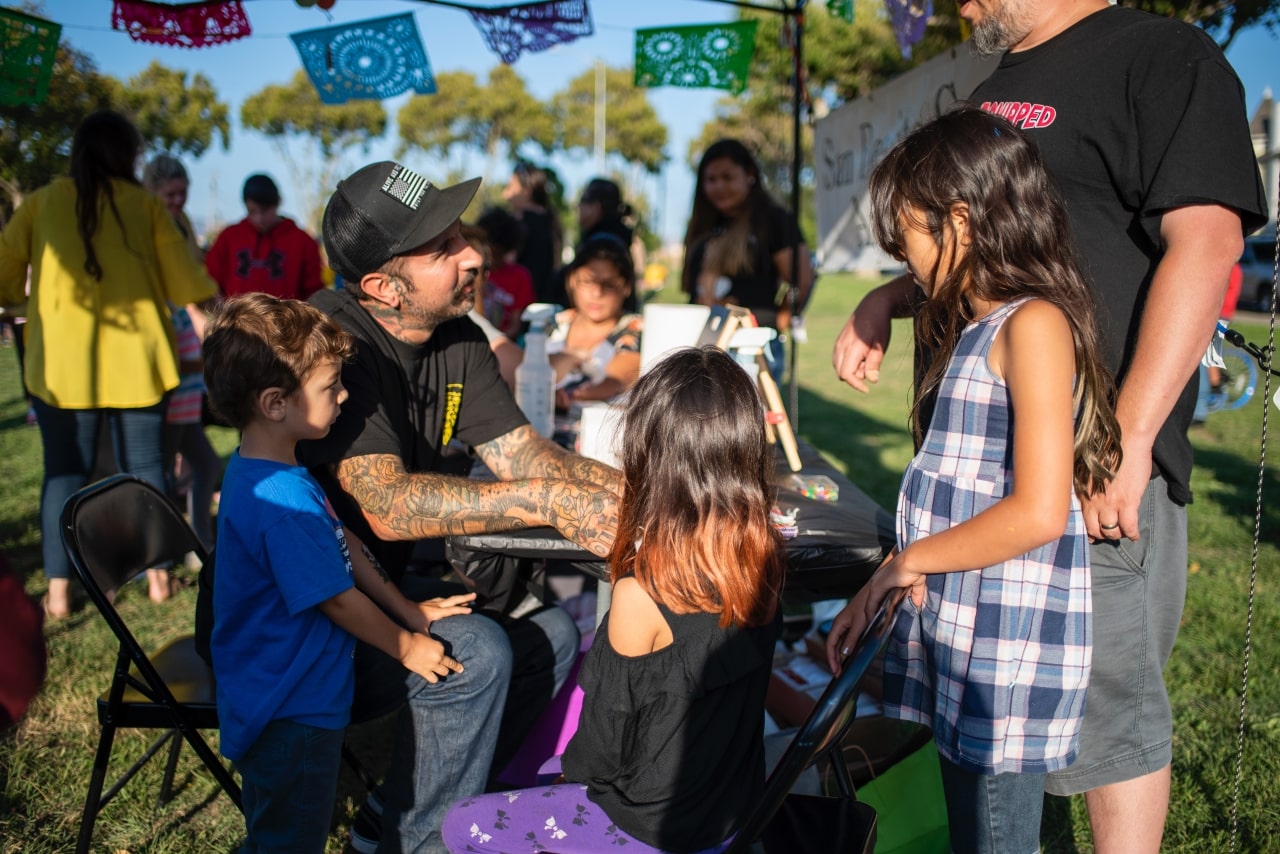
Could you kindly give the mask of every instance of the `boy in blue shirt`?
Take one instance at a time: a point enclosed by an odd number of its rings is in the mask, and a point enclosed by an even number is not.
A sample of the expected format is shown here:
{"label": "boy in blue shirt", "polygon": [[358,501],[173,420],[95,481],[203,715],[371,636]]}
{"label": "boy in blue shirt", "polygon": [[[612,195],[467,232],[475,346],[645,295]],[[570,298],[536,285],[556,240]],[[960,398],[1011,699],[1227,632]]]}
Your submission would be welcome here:
{"label": "boy in blue shirt", "polygon": [[296,442],[326,436],[346,396],[339,369],[353,353],[353,340],[322,312],[303,302],[253,294],[229,300],[211,324],[204,346],[206,382],[212,407],[243,434],[225,473],[218,522],[217,574],[211,644],[223,754],[236,763],[242,776],[246,834],[242,853],[325,850],[354,682],[353,650],[356,637],[385,652],[431,682],[463,669],[427,631],[431,621],[466,612],[470,594],[410,604],[360,547],[352,550],[318,483],[294,459]]}

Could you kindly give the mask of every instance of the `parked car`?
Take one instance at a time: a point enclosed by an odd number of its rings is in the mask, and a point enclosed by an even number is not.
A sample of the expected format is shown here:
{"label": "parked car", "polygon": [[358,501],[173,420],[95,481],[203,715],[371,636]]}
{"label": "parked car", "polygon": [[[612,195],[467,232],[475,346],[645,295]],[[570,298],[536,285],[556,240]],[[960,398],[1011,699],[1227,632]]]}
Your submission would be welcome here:
{"label": "parked car", "polygon": [[1276,258],[1276,228],[1273,224],[1256,235],[1246,239],[1240,262],[1243,274],[1238,306],[1243,309],[1267,312],[1271,311]]}

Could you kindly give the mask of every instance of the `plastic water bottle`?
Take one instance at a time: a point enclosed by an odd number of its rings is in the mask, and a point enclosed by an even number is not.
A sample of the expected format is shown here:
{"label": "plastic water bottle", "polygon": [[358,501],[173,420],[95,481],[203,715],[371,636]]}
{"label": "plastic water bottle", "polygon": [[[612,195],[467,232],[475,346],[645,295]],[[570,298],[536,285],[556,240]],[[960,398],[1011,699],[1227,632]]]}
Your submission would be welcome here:
{"label": "plastic water bottle", "polygon": [[553,304],[533,303],[521,315],[530,325],[525,337],[525,349],[523,361],[517,368],[515,374],[515,397],[517,403],[539,436],[551,438],[554,431],[554,412],[555,376],[546,352],[547,327],[561,307]]}

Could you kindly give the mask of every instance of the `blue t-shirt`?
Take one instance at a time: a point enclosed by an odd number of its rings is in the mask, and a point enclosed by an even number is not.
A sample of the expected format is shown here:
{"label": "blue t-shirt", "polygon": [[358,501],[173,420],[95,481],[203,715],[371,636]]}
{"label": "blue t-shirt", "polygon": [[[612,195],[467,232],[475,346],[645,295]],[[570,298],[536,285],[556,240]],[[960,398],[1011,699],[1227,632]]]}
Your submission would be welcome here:
{"label": "blue t-shirt", "polygon": [[305,468],[240,456],[237,448],[226,469],[219,509],[214,602],[215,619],[211,642],[221,733],[221,752],[234,762],[246,753],[270,721],[285,719],[325,729],[341,729],[348,723],[354,683],[354,638],[327,618],[316,606],[354,586],[352,571],[342,527],[329,508],[322,489]]}

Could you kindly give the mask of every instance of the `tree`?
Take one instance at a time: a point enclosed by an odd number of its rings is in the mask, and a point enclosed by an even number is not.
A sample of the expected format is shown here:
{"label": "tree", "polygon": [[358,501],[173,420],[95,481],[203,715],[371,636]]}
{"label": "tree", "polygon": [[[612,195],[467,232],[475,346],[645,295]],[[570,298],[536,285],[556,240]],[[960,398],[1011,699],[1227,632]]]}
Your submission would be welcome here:
{"label": "tree", "polygon": [[1274,35],[1280,32],[1280,5],[1274,0],[1249,0],[1231,3],[1213,0],[1123,0],[1122,4],[1167,17],[1171,17],[1201,26],[1218,41],[1224,51],[1241,31],[1259,25],[1266,27]]}
{"label": "tree", "polygon": [[[288,167],[295,187],[301,188],[304,197],[299,202],[307,223],[314,231],[318,231],[324,201],[344,169],[343,154],[355,146],[367,153],[371,141],[386,133],[387,114],[379,101],[361,100],[339,105],[324,104],[305,71],[300,69],[287,85],[271,84],[246,99],[241,108],[241,124],[268,137]],[[298,143],[305,145],[299,157]]]}
{"label": "tree", "polygon": [[534,143],[546,154],[555,148],[556,134],[554,120],[547,106],[529,93],[524,81],[509,65],[498,65],[490,71],[486,96],[488,107],[486,115],[489,125],[483,148],[491,159],[497,154],[499,145],[504,145],[511,157],[517,157],[525,143]]}
{"label": "tree", "polygon": [[[629,68],[606,68],[604,72],[605,130],[605,150],[630,165],[652,174],[657,173],[669,159],[665,149],[669,134],[649,102],[645,90],[634,86],[634,71]],[[558,143],[564,150],[587,152],[594,150],[597,95],[597,71],[591,68],[572,80],[565,89],[553,96],[551,108],[560,129]]]}
{"label": "tree", "polygon": [[437,93],[433,95],[414,95],[401,109],[397,117],[402,152],[415,149],[447,159],[459,146],[484,151],[486,158],[484,174],[486,181],[501,149],[513,159],[529,142],[548,153],[554,148],[556,138],[554,121],[545,104],[530,94],[524,80],[507,65],[499,65],[491,70],[486,84],[482,87],[471,74],[464,72],[446,72],[437,76]]}
{"label": "tree", "polygon": [[0,190],[4,190],[0,202],[5,219],[20,204],[26,194],[45,185],[55,177],[67,174],[72,137],[75,129],[83,117],[96,110],[110,107],[118,82],[98,73],[91,59],[64,41],[59,45],[46,101],[38,105],[0,106]]}
{"label": "tree", "polygon": [[228,106],[217,99],[217,93],[209,79],[201,74],[194,74],[188,82],[188,73],[167,68],[154,60],[145,70],[131,78],[121,91],[120,101],[133,118],[144,138],[153,149],[174,154],[186,153],[197,159],[210,147],[216,132],[225,151],[229,144]]}
{"label": "tree", "polygon": [[418,150],[446,161],[460,148],[481,146],[484,138],[483,117],[484,90],[473,74],[463,71],[448,71],[436,75],[437,92],[432,95],[413,95],[396,115],[400,143],[397,157],[411,150]]}

